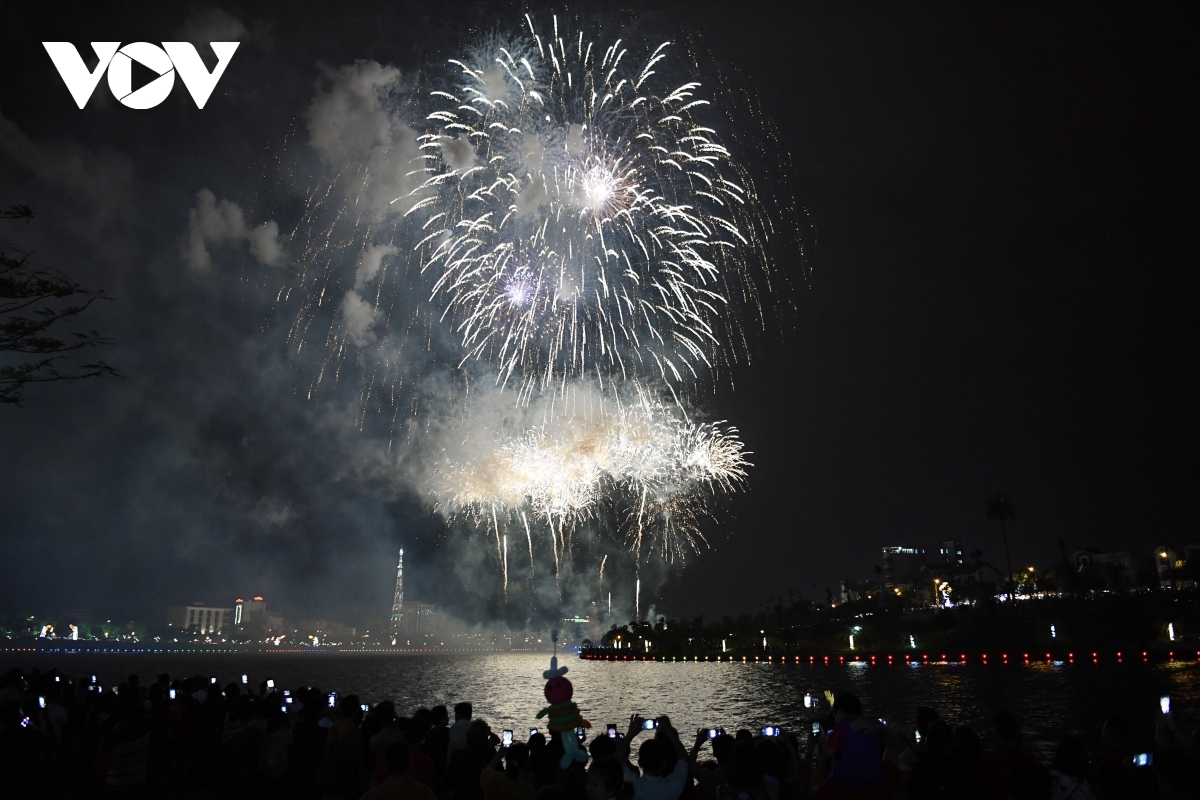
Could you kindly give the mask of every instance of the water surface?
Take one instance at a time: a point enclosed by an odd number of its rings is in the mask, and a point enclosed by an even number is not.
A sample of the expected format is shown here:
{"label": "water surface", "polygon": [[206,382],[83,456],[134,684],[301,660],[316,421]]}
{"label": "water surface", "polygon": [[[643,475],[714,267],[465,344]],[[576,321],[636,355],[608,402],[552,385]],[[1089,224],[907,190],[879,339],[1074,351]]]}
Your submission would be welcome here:
{"label": "water surface", "polygon": [[[932,706],[953,725],[970,724],[988,741],[988,720],[995,709],[1010,708],[1022,719],[1030,749],[1048,759],[1059,736],[1079,732],[1094,749],[1104,718],[1121,712],[1132,722],[1137,739],[1149,743],[1153,733],[1153,714],[1161,694],[1171,694],[1177,717],[1188,718],[1189,709],[1200,708],[1200,666],[1192,662],[1069,664],[868,665],[864,662],[837,666],[720,663],[588,662],[570,656],[564,659],[576,688],[575,700],[600,731],[608,722],[623,726],[632,712],[650,716],[667,714],[682,732],[710,726],[757,729],[768,724],[804,731],[812,714],[803,706],[805,693],[852,691],[860,697],[867,713],[911,725],[917,706]],[[476,714],[497,729],[510,728],[520,732],[542,724],[534,716],[544,705],[542,671],[548,667],[548,654],[399,655],[395,654],[94,654],[0,653],[0,668],[57,668],[74,677],[95,673],[104,685],[115,685],[134,672],[146,680],[157,674],[216,676],[224,685],[247,673],[255,684],[270,675],[280,688],[307,685],[358,693],[366,703],[392,699],[401,714],[422,706],[471,700]]]}

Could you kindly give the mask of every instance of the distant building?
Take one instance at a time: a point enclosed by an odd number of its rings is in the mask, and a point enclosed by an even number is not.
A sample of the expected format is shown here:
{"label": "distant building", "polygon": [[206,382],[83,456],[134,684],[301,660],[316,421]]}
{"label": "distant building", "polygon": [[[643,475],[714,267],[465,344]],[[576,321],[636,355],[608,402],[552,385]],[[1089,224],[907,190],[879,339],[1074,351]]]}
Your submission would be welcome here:
{"label": "distant building", "polygon": [[405,601],[403,607],[403,613],[398,630],[396,631],[397,635],[409,638],[434,634],[436,618],[436,605],[415,601]]}
{"label": "distant building", "polygon": [[389,631],[394,634],[401,633],[404,612],[403,569],[403,548],[399,552],[396,581],[394,596],[389,622]]}
{"label": "distant building", "polygon": [[877,581],[852,581],[847,577],[840,582],[839,591],[839,603],[848,603],[859,600],[872,598],[881,588]]}
{"label": "distant building", "polygon": [[[1090,548],[1082,548],[1074,552],[1073,558],[1077,571],[1083,573],[1103,574],[1103,568],[1108,567],[1113,571],[1115,581],[1108,588],[1118,588],[1122,586],[1138,584],[1139,577],[1151,572],[1151,561],[1143,556],[1133,554],[1129,551],[1104,552]],[[1161,579],[1161,567],[1159,571]]]}
{"label": "distant building", "polygon": [[566,641],[581,641],[587,634],[587,630],[589,623],[589,619],[585,617],[577,617],[565,618],[563,622],[562,639]]}
{"label": "distant building", "polygon": [[882,548],[882,573],[884,585],[889,586],[910,583],[915,580],[921,567],[925,564],[926,556],[925,548],[906,546],[887,546]]}
{"label": "distant building", "polygon": [[1197,576],[1200,572],[1200,544],[1193,543],[1184,546],[1182,558],[1176,549],[1167,545],[1157,547],[1154,554],[1154,560],[1160,587],[1168,589],[1176,589],[1191,588],[1197,585]]}
{"label": "distant building", "polygon": [[351,641],[356,637],[356,628],[339,623],[322,619],[302,621],[296,628],[296,633],[303,639],[314,638],[317,643],[324,644],[334,642],[339,643]]}
{"label": "distant building", "polygon": [[233,609],[208,607],[201,603],[197,603],[187,606],[172,606],[167,609],[167,621],[168,627],[183,631],[191,630],[204,635],[227,632],[231,629],[231,622]]}
{"label": "distant building", "polygon": [[1149,560],[1141,556],[1133,554],[1127,551],[1096,553],[1092,555],[1092,565],[1110,564],[1118,568],[1129,579],[1134,579],[1141,570],[1149,567]]}
{"label": "distant building", "polygon": [[940,559],[942,562],[955,565],[962,565],[964,562],[963,556],[962,543],[960,539],[950,539],[940,542],[938,548]]}
{"label": "distant building", "polygon": [[234,625],[238,628],[265,627],[266,604],[263,596],[254,596],[251,600],[247,601],[241,598],[236,598],[234,610]]}

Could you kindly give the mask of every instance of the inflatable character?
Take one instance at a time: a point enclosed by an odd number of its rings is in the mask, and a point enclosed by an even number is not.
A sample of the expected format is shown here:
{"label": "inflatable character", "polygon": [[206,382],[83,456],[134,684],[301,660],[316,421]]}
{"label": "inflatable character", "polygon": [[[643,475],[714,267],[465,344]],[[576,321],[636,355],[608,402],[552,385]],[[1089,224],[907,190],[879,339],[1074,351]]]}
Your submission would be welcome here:
{"label": "inflatable character", "polygon": [[550,669],[542,673],[547,682],[544,688],[544,694],[550,705],[538,712],[537,719],[548,717],[548,726],[550,731],[559,735],[564,749],[564,754],[560,761],[560,767],[567,769],[574,761],[586,762],[589,756],[580,746],[577,736],[577,728],[591,728],[590,722],[582,717],[576,704],[573,700],[573,687],[571,681],[564,677],[568,667],[558,667],[556,654],[551,660]]}

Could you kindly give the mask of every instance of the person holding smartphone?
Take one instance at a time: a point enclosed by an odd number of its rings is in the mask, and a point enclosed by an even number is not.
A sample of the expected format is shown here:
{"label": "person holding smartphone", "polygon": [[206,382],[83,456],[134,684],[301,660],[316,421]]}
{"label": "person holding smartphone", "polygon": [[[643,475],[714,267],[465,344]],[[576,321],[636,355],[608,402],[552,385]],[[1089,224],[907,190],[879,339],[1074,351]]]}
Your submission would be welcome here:
{"label": "person holding smartphone", "polygon": [[[634,800],[677,800],[685,788],[690,785],[691,761],[677,733],[666,715],[651,721],[656,724],[647,728],[648,719],[636,714],[631,717],[626,738],[618,739],[617,756],[624,766],[625,781],[634,785]],[[638,764],[641,776],[629,759],[633,738],[649,729],[655,730],[653,737],[643,742],[638,750]],[[674,763],[670,757],[673,751]]]}
{"label": "person holding smartphone", "polygon": [[859,792],[882,791],[889,781],[889,775],[882,757],[884,750],[884,740],[880,730],[885,727],[876,720],[863,718],[862,704],[855,695],[843,691],[836,697],[832,705],[834,728],[824,742],[822,772],[827,775],[822,785],[831,784],[823,790],[835,793],[839,791]]}
{"label": "person holding smartphone", "polygon": [[483,792],[483,800],[536,800],[536,790],[528,775],[529,751],[525,744],[513,742],[511,730],[505,730],[502,735],[502,744],[484,770],[480,774],[480,787]]}
{"label": "person holding smartphone", "polygon": [[[704,800],[718,800],[718,789],[728,780],[729,760],[734,744],[734,738],[723,731],[712,737],[708,728],[700,728],[697,732],[693,747],[689,755],[689,759],[692,775],[698,783]],[[716,765],[701,765],[698,759],[699,753],[705,742],[710,742]]]}

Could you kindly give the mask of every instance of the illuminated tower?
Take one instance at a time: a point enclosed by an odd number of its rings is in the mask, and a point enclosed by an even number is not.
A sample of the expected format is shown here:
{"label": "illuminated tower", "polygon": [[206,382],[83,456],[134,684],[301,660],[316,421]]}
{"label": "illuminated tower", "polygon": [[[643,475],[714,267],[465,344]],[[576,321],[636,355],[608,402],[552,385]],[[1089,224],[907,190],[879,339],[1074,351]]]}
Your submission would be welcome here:
{"label": "illuminated tower", "polygon": [[390,619],[390,632],[395,634],[400,631],[403,614],[404,599],[403,590],[403,549],[400,549],[396,581],[396,585],[392,609]]}

